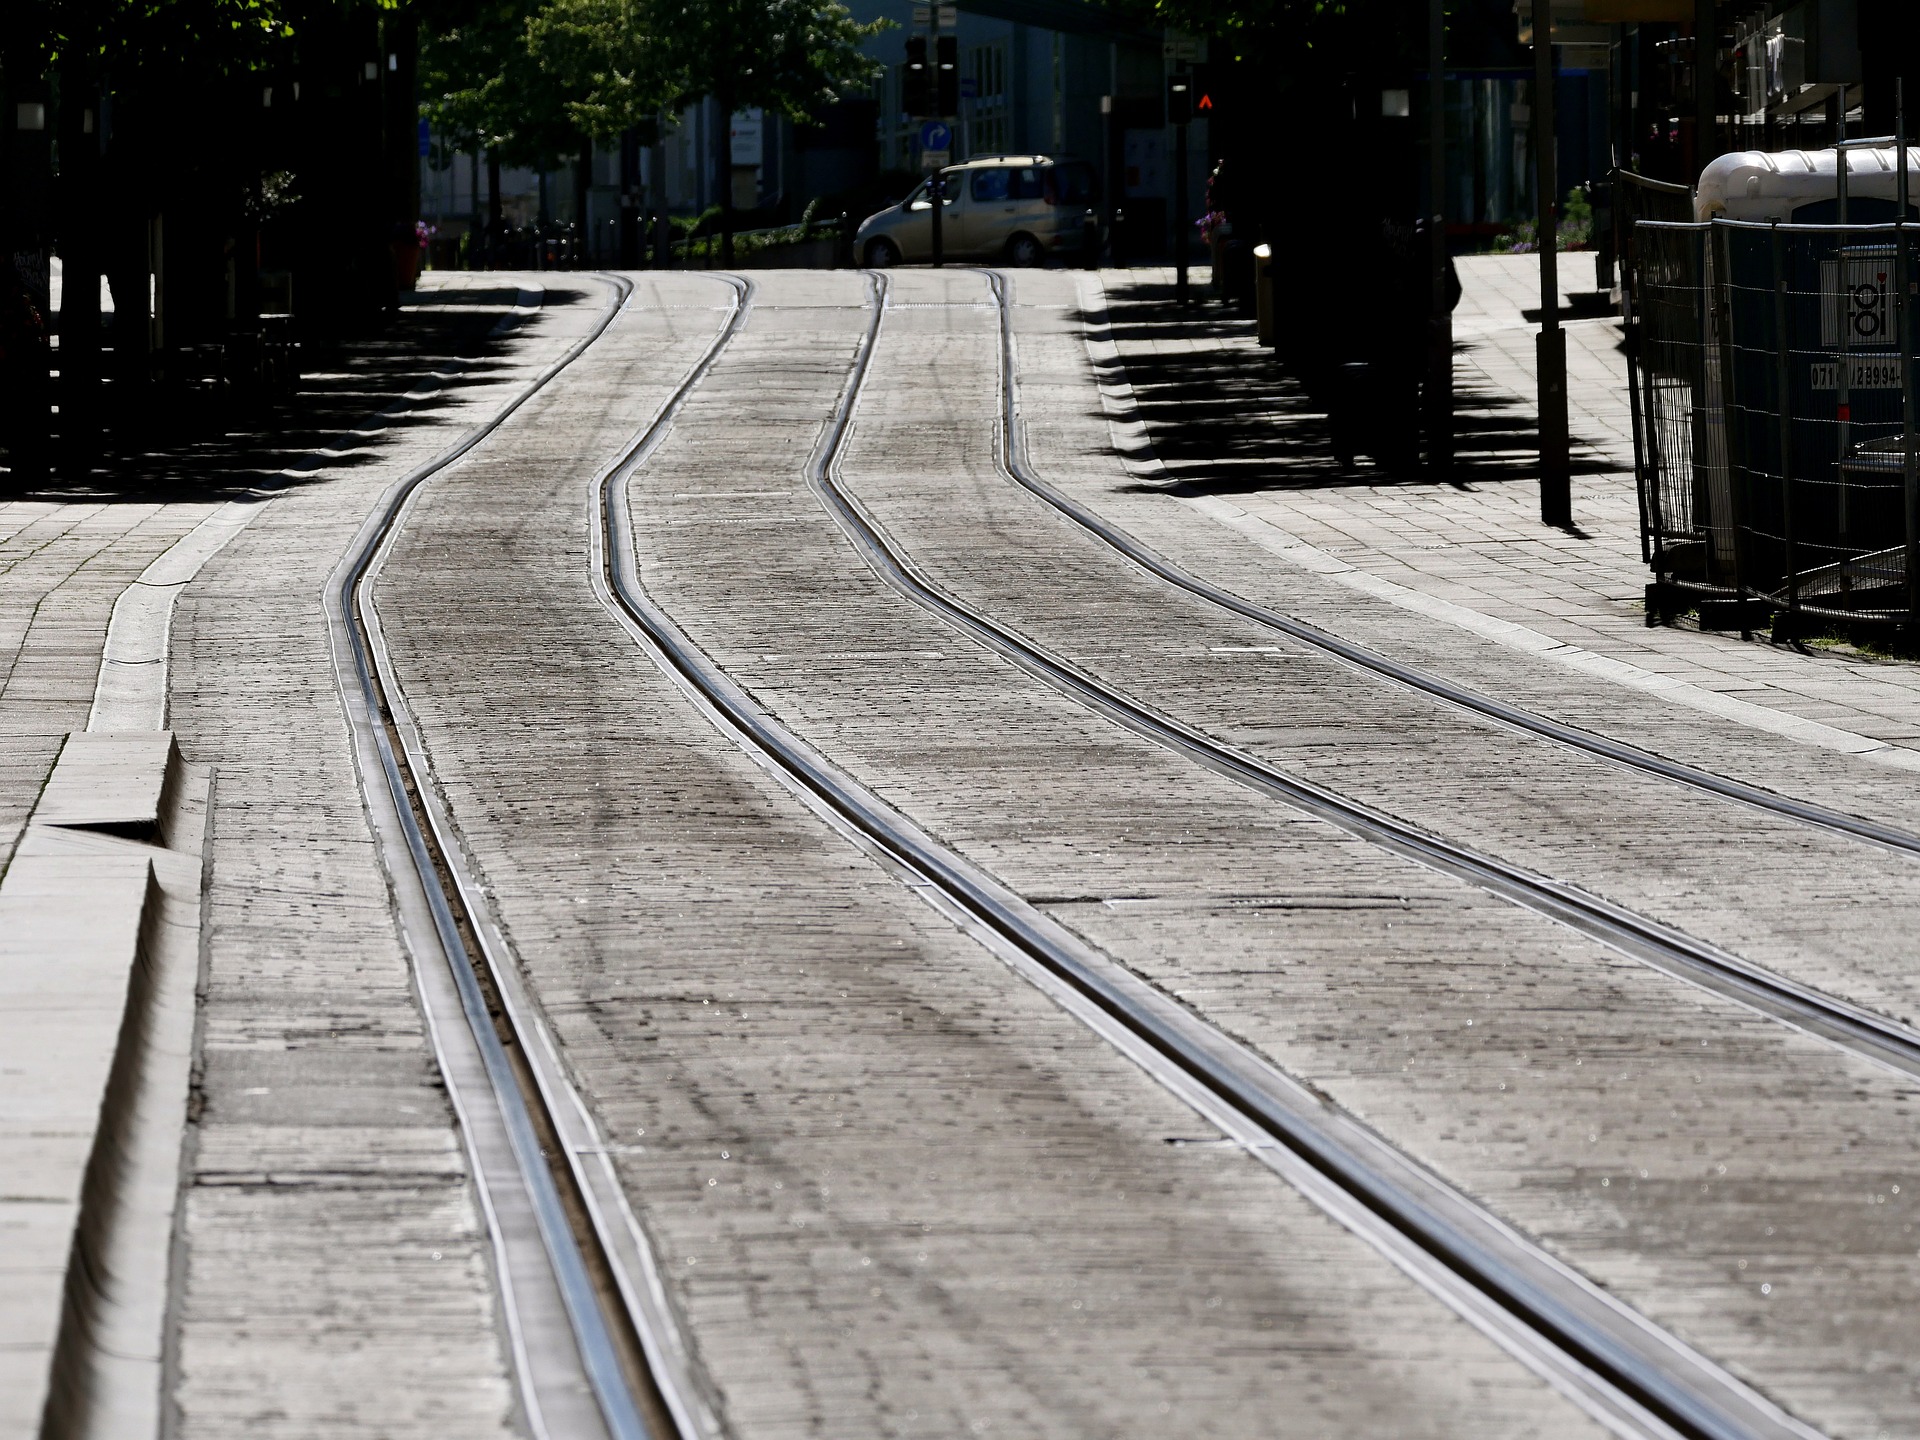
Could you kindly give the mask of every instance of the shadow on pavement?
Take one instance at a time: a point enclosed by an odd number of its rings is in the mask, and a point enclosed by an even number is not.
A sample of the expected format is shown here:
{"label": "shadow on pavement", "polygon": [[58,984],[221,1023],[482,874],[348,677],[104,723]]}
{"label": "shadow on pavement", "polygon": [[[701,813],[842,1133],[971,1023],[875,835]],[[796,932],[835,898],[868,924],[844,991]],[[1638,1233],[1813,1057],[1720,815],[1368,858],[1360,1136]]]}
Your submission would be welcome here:
{"label": "shadow on pavement", "polygon": [[[335,452],[334,467],[370,463],[401,434],[430,420],[453,401],[450,392],[427,392],[392,414],[379,413],[445,374],[449,387],[505,368],[512,332],[494,333],[518,302],[519,291],[507,284],[418,292],[382,332],[304,355],[301,385],[291,399],[271,404],[246,404],[214,380],[158,391],[137,425],[111,413],[111,386],[104,452],[89,475],[55,474],[43,482],[13,489],[0,471],[0,498],[56,502],[151,503],[224,501],[246,494],[319,448]],[[590,289],[548,284],[542,309],[593,302]],[[317,483],[294,471],[290,484]]]}
{"label": "shadow on pavement", "polygon": [[[1254,321],[1200,295],[1185,312],[1177,306],[1172,285],[1144,283],[1110,290],[1106,316],[1079,316],[1091,338],[1114,340],[1126,359],[1100,378],[1130,384],[1156,453],[1174,483],[1151,487],[1188,495],[1433,483],[1436,477],[1418,470],[1394,471],[1362,453],[1350,467],[1336,457],[1328,415],[1269,351],[1257,345]],[[1460,385],[1456,369],[1454,470],[1446,479],[1456,486],[1538,480],[1538,429],[1533,406],[1499,391]],[[1615,466],[1576,451],[1571,462],[1574,475],[1614,473]],[[1456,355],[1471,348],[1467,341],[1456,345]]]}

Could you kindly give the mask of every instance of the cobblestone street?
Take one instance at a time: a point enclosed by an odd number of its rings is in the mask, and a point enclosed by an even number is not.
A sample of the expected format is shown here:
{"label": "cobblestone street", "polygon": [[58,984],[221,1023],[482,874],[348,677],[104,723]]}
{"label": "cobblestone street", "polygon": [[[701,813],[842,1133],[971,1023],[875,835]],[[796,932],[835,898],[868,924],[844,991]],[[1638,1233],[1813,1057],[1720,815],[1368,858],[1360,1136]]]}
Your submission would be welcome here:
{"label": "cobblestone street", "polygon": [[[216,1435],[880,1435],[1861,1436],[1920,1433],[1920,1372],[1903,1321],[1918,1284],[1920,997],[1908,953],[1920,922],[1920,679],[1907,661],[1647,621],[1618,321],[1570,320],[1575,528],[1538,523],[1528,256],[1465,258],[1455,328],[1461,465],[1444,485],[1335,464],[1323,419],[1223,307],[1178,311],[1161,270],[428,273],[385,339],[259,430],[152,458],[153,483],[86,495],[37,490],[0,504],[0,772],[6,1274],[0,1432]],[[133,1264],[127,1234],[172,1236]]]}

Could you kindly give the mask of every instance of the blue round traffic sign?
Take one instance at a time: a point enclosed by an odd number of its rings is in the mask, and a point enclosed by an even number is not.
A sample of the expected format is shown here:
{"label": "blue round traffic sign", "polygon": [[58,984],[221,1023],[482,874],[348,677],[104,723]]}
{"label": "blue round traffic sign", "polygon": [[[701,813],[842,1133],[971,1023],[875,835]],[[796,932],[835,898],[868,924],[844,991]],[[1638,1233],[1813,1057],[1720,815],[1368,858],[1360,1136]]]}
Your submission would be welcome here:
{"label": "blue round traffic sign", "polygon": [[952,132],[951,126],[942,121],[930,120],[924,122],[919,133],[919,143],[921,151],[946,151],[951,149]]}

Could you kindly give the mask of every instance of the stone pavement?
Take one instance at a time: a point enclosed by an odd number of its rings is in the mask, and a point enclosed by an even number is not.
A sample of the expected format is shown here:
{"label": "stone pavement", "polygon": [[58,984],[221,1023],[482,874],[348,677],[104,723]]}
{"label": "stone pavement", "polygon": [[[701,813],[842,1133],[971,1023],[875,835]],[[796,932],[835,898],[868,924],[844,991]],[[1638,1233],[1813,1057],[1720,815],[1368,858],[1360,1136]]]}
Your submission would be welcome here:
{"label": "stone pavement", "polygon": [[219,501],[184,496],[171,499],[105,496],[69,500],[51,494],[0,500],[0,869],[4,869],[67,732],[86,728],[108,622],[115,600],[154,559],[211,513]]}
{"label": "stone pavement", "polygon": [[[330,359],[305,378],[301,404],[242,419],[229,436],[161,435],[148,452],[132,454],[83,481],[54,480],[25,493],[0,494],[0,871],[4,868],[67,732],[86,728],[113,604],[144,569],[228,500],[247,495],[287,464],[363,425],[417,380],[421,346],[429,349],[474,326],[447,294],[448,285],[476,294],[467,277],[431,276],[409,324]],[[488,288],[498,291],[498,278],[483,277]]]}
{"label": "stone pavement", "polygon": [[[807,811],[705,722],[591,599],[586,487],[643,420],[723,293],[711,278],[651,275],[615,331],[482,452],[424,488],[376,588],[396,667],[475,867],[606,1134],[623,1137],[619,1166],[737,1436],[1153,1435],[1177,1413],[1182,1434],[1249,1434],[1269,1414],[1300,1434],[1590,1434],[1581,1416],[1230,1145],[1168,1144],[1207,1129],[1151,1081]],[[956,787],[1020,771],[1022,754],[979,744],[983,714],[923,705],[970,690],[1028,740],[1104,728],[1028,687],[878,587],[812,498],[803,471],[865,324],[858,276],[769,272],[749,320],[632,484],[637,549],[649,591],[774,707],[906,721],[905,753],[954,769]],[[943,283],[981,295],[978,276],[902,276],[922,363],[942,355]],[[951,427],[930,430],[933,469],[980,455],[994,412],[958,387]],[[934,387],[893,362],[906,384],[862,412],[908,426]],[[1008,828],[998,801],[973,787],[982,832]]]}
{"label": "stone pavement", "polygon": [[[1530,450],[1534,441],[1533,325],[1521,312],[1538,307],[1536,257],[1479,255],[1458,261],[1464,296],[1455,314],[1461,450],[1456,484],[1395,480],[1364,459],[1353,475],[1341,475],[1303,394],[1277,374],[1261,390],[1261,416],[1235,416],[1247,432],[1225,448],[1182,436],[1171,406],[1154,407],[1155,391],[1200,357],[1273,369],[1253,339],[1251,325],[1204,310],[1195,335],[1149,319],[1150,306],[1128,301],[1166,288],[1159,272],[1109,271],[1102,277],[1118,316],[1115,341],[1177,494],[1295,564],[1523,653],[1821,748],[1861,753],[1908,770],[1920,763],[1920,668],[1843,651],[1781,645],[1685,627],[1646,628],[1642,596],[1650,575],[1640,558],[1626,374],[1615,320],[1567,321],[1570,425],[1574,436],[1573,533],[1542,526]],[[1586,284],[1585,256],[1562,257],[1562,297]]]}
{"label": "stone pavement", "polygon": [[[387,487],[495,412],[578,338],[608,302],[608,288],[582,277],[547,278],[543,304],[506,338],[474,356],[428,355],[428,370],[466,357],[461,383],[424,398],[303,476],[209,563],[182,597],[174,620],[172,703],[183,750],[217,771],[193,1123],[185,1156],[170,1397],[181,1436],[278,1435],[480,1436],[515,1432],[517,1405],[491,1260],[462,1137],[431,1047],[361,794],[331,661],[322,590],[327,576]],[[434,276],[433,309],[468,312],[467,338],[505,317],[532,277]]]}
{"label": "stone pavement", "polygon": [[[168,415],[144,452],[124,455],[83,481],[57,480],[0,504],[0,863],[14,880],[35,841],[20,838],[67,732],[87,728],[116,600],[141,588],[178,601],[171,669],[184,749],[219,773],[205,954],[187,944],[185,994],[205,960],[187,1153],[185,1227],[175,1235],[175,1327],[163,1362],[167,1433],[479,1434],[509,1426],[515,1406],[495,1316],[491,1276],[455,1124],[425,1042],[378,866],[354,864],[370,846],[351,766],[327,767],[329,739],[345,751],[317,584],[379,490],[506,398],[569,339],[571,319],[536,316],[513,338],[487,346],[488,333],[539,293],[505,276],[430,276],[399,324],[313,363],[300,399],[215,434]],[[178,543],[230,502],[240,539],[191,580]],[[68,1035],[43,1025],[47,1056],[16,1042],[6,1072],[17,1079],[74,1048]],[[65,1251],[39,1256],[12,1223],[5,1272],[64,1268]],[[153,1139],[170,1193],[182,1162],[178,1121]],[[7,1358],[45,1368],[9,1306]],[[161,557],[177,576],[151,587],[134,584]],[[97,917],[34,911],[41,930]],[[357,1091],[329,1075],[299,1086],[328,1062],[358,1080]],[[171,1252],[164,1240],[144,1246],[164,1276]],[[436,375],[458,371],[466,383],[439,395]],[[168,669],[161,615],[154,664]],[[173,1103],[189,1102],[184,1058]],[[355,1099],[377,1094],[376,1120]],[[10,943],[33,938],[17,923]]]}

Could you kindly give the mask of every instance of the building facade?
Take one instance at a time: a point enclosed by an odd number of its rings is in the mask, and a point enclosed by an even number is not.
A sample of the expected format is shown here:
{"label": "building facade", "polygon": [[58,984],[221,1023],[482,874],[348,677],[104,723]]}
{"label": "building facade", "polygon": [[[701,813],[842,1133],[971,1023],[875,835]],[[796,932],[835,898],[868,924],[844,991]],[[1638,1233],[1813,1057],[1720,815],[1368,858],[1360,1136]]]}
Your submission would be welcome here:
{"label": "building facade", "polygon": [[[808,127],[750,110],[726,118],[708,101],[673,116],[659,145],[597,148],[581,162],[544,174],[509,167],[501,172],[501,213],[508,228],[546,223],[579,226],[587,255],[604,264],[619,259],[622,207],[697,216],[719,202],[719,147],[726,147],[735,207],[744,225],[792,223],[808,211],[859,218],[905,193],[923,170],[921,120],[903,108],[905,45],[919,10],[910,0],[852,0],[855,19],[892,22],[865,47],[883,71],[868,91],[846,98]],[[1163,98],[1170,61],[1164,35],[1120,24],[1105,7],[1082,0],[974,0],[955,16],[961,94],[950,155],[955,161],[988,154],[1036,153],[1090,161],[1100,176],[1104,215],[1128,232],[1136,256],[1165,255],[1177,216],[1197,217],[1203,205],[1210,150],[1209,124],[1202,119],[1186,128],[1188,186],[1184,206],[1174,204],[1176,127],[1167,124]],[[444,237],[458,236],[479,223],[488,208],[484,158],[451,150],[430,134],[422,148],[422,215]]]}

